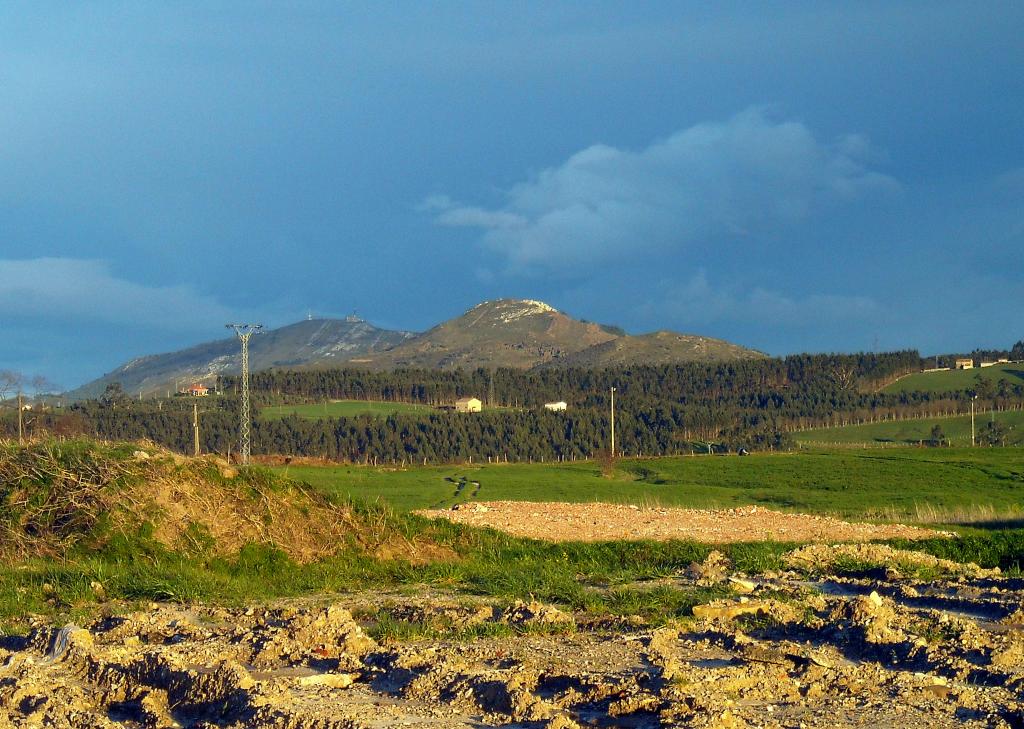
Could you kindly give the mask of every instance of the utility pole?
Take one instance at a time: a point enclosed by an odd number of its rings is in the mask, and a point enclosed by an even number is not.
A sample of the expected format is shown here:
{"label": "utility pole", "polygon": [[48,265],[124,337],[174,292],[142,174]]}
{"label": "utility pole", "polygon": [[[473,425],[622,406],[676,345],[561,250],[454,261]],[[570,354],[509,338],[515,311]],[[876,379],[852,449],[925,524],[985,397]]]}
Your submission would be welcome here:
{"label": "utility pole", "polygon": [[616,390],[615,386],[610,388],[611,402],[611,456],[614,460],[615,454],[615,394]]}
{"label": "utility pole", "polygon": [[251,426],[249,388],[249,361],[248,348],[249,340],[253,334],[259,333],[262,329],[262,324],[227,324],[226,327],[234,330],[241,343],[241,378],[242,382],[240,426],[240,438],[239,457],[242,465],[248,465],[250,460],[251,440]]}
{"label": "utility pole", "polygon": [[200,434],[197,403],[193,403],[193,424],[194,446],[194,456],[200,456]]}
{"label": "utility pole", "polygon": [[971,444],[973,448],[976,444],[975,433],[975,402],[978,396],[973,394],[971,402]]}
{"label": "utility pole", "polygon": [[23,396],[20,389],[17,396],[18,422],[18,438],[19,446],[24,445],[23,430],[23,416],[24,412],[23,405]]}

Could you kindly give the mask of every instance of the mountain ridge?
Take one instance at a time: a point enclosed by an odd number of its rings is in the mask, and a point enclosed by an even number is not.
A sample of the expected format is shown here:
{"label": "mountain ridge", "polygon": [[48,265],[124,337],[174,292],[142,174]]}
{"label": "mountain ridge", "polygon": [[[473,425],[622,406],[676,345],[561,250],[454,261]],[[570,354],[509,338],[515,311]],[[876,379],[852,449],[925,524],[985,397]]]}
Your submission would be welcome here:
{"label": "mountain ridge", "polygon": [[[342,363],[368,352],[390,348],[415,334],[410,332],[381,329],[355,317],[341,319],[308,319],[260,333],[250,339],[250,367],[254,371],[276,367],[295,367],[317,360],[325,366]],[[220,374],[237,374],[240,370],[240,345],[234,335],[170,352],[136,357],[110,372],[67,393],[72,400],[99,396],[109,383],[120,382],[125,391],[132,394],[157,395],[176,389],[178,384],[202,383],[210,386]]]}
{"label": "mountain ridge", "polygon": [[[716,338],[660,330],[633,336],[616,327],[575,318],[539,300],[506,298],[482,302],[422,333],[381,329],[355,316],[342,319],[309,319],[264,332],[250,341],[250,366],[253,371],[274,368],[306,369],[345,366],[382,370],[401,368],[458,369],[509,367],[524,369],[567,366],[586,367],[743,359],[767,356],[760,352]],[[99,396],[109,383],[120,382],[126,393],[160,394],[197,381],[211,386],[220,374],[237,374],[241,364],[237,338],[228,337],[176,351],[133,358],[109,373],[66,394],[73,400]]]}

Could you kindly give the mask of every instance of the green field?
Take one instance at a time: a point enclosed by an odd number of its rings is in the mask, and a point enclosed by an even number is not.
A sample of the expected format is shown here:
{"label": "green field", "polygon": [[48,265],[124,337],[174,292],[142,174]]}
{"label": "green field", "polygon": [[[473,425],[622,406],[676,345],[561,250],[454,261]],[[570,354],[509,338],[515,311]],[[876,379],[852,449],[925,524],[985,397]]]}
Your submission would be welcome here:
{"label": "green field", "polygon": [[260,417],[264,419],[273,419],[293,415],[309,419],[344,417],[352,417],[362,415],[368,415],[385,417],[392,414],[419,413],[430,412],[434,409],[427,405],[414,403],[358,400],[334,400],[316,403],[265,406],[260,409]]}
{"label": "green field", "polygon": [[[329,592],[431,588],[448,593],[490,596],[501,603],[533,598],[599,614],[639,615],[656,623],[690,615],[693,605],[727,595],[729,589],[638,585],[639,581],[673,575],[717,548],[742,572],[753,574],[783,569],[782,555],[794,545],[774,541],[713,545],[687,541],[542,542],[394,511],[474,499],[589,500],[705,506],[756,505],[884,519],[914,513],[921,504],[943,509],[994,507],[1003,521],[961,529],[962,539],[934,538],[912,543],[894,539],[893,545],[1020,574],[1024,543],[1020,505],[1024,490],[1024,449],[888,449],[740,456],[709,456],[620,461],[607,479],[595,463],[410,468],[284,467],[277,469],[338,497],[358,499],[336,514],[343,538],[328,537],[335,550],[309,563],[288,558],[287,543],[252,543],[221,553],[208,526],[184,532],[195,537],[168,545],[154,537],[161,520],[182,519],[161,509],[133,511],[138,502],[124,495],[164,494],[169,483],[188,484],[251,508],[250,521],[268,524],[268,503],[283,511],[287,502],[319,511],[330,506],[294,490],[293,483],[261,467],[244,467],[228,478],[213,459],[135,458],[138,444],[65,440],[18,446],[0,441],[0,470],[18,485],[17,498],[5,500],[4,559],[0,565],[0,634],[27,633],[41,613],[60,624],[98,613],[112,603],[132,605],[156,600],[234,605]],[[68,523],[58,508],[85,495],[88,504],[125,504],[117,522],[98,510]],[[854,575],[864,568],[859,563],[848,566]]]}
{"label": "green field", "polygon": [[921,518],[922,510],[930,513],[991,507],[995,512],[1015,512],[1024,501],[1024,448],[976,448],[912,449],[908,448],[735,456],[703,456],[621,461],[610,477],[603,476],[597,463],[551,464],[516,464],[409,468],[400,470],[353,466],[317,467],[293,466],[277,469],[335,496],[372,501],[381,500],[400,510],[448,506],[465,501],[512,500],[585,502],[590,501],[696,507],[727,507],[759,505],[778,509],[874,518]]}
{"label": "green field", "polygon": [[[812,430],[795,433],[794,437],[800,444],[815,445],[889,443],[900,444],[914,444],[931,439],[931,430],[936,424],[940,425],[948,441],[954,445],[969,446],[971,437],[971,417],[966,416],[883,422]],[[982,431],[992,418],[1009,427],[1006,441],[1008,445],[1024,445],[1024,412],[1012,411],[991,413],[978,411],[975,418],[976,432],[980,442]]]}
{"label": "green field", "polygon": [[1001,377],[1013,384],[1024,384],[1024,364],[1003,364],[990,367],[965,370],[953,370],[910,374],[884,388],[883,393],[920,392],[946,392],[967,390],[974,386],[977,376],[990,380],[995,385]]}

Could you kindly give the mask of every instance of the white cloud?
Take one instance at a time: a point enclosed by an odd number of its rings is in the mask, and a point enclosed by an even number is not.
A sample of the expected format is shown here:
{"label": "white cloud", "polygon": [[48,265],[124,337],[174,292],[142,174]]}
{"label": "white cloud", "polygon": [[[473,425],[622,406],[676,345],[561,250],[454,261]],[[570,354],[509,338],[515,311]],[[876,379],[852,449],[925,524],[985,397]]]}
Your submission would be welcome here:
{"label": "white cloud", "polygon": [[519,270],[600,261],[631,253],[694,246],[724,236],[753,236],[803,219],[814,211],[874,193],[894,193],[900,186],[892,177],[869,169],[868,165],[880,157],[863,135],[848,135],[831,144],[819,142],[805,125],[796,121],[772,122],[760,108],[752,108],[724,122],[703,123],[678,132],[637,152],[599,144],[577,152],[561,165],[547,169],[506,191],[504,204],[494,209],[460,204],[440,194],[426,199],[419,209],[434,213],[437,224],[482,229],[482,244],[508,258],[511,268]]}
{"label": "white cloud", "polygon": [[704,271],[700,270],[685,283],[666,286],[657,301],[651,301],[646,305],[647,313],[667,312],[670,318],[690,325],[731,322],[748,322],[780,327],[861,324],[876,322],[886,317],[886,309],[870,297],[827,294],[811,294],[800,296],[791,296],[761,287],[745,288],[738,286],[712,286]]}
{"label": "white cloud", "polygon": [[72,322],[97,322],[126,325],[146,325],[169,331],[185,331],[209,326],[210,321],[230,321],[235,314],[211,297],[200,294],[188,286],[146,286],[116,277],[103,261],[68,258],[38,258],[23,260],[0,260],[0,307],[10,319],[57,318]]}

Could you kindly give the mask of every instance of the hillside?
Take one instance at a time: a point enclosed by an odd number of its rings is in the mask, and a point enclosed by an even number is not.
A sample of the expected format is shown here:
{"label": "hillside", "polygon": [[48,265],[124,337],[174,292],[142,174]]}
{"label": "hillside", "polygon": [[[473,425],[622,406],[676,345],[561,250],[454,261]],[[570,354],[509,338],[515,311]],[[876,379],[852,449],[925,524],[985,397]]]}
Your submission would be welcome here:
{"label": "hillside", "polygon": [[375,369],[406,367],[453,369],[508,367],[527,369],[540,366],[594,366],[758,357],[760,353],[716,339],[665,332],[639,336],[626,335],[619,329],[575,319],[538,300],[502,299],[483,303],[388,351],[354,359],[352,363]]}
{"label": "hillside", "polygon": [[760,352],[719,339],[694,335],[681,334],[669,331],[658,331],[649,334],[633,336],[627,335],[584,349],[560,360],[557,364],[582,368],[630,365],[640,363],[658,365],[678,362],[732,360],[757,358],[767,356]]}
{"label": "hillside", "polygon": [[[970,446],[971,430],[971,420],[969,414],[950,417],[932,417],[851,425],[829,428],[821,428],[794,433],[794,438],[798,443],[811,445],[818,444],[913,444],[930,441],[932,428],[937,425],[941,427],[946,441],[955,445]],[[1005,426],[1005,444],[1013,446],[1024,444],[1024,411],[1003,411],[994,413],[979,409],[975,419],[976,438],[979,444],[986,443],[988,422],[994,421]]]}
{"label": "hillside", "polygon": [[[360,319],[350,317],[346,319],[313,319],[270,330],[253,337],[250,343],[250,366],[253,371],[272,368],[304,365],[321,366],[334,365],[365,354],[388,349],[414,335],[408,332],[380,329]],[[178,383],[202,382],[211,386],[218,375],[240,373],[240,347],[236,337],[232,336],[174,352],[142,357],[132,360],[111,372],[68,393],[68,398],[77,399],[100,396],[109,383],[120,382],[126,392],[162,395],[168,390],[173,391]]]}
{"label": "hillside", "polygon": [[884,388],[881,392],[888,393],[919,392],[939,393],[943,392],[964,391],[974,387],[979,377],[990,381],[996,387],[1000,379],[1004,379],[1012,385],[1024,383],[1024,363],[1008,363],[982,368],[978,367],[967,370],[949,370],[914,373],[901,378]]}

